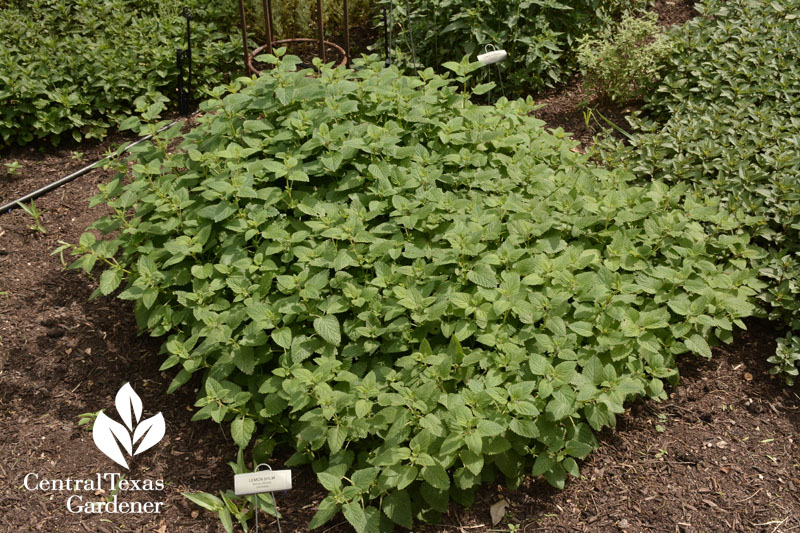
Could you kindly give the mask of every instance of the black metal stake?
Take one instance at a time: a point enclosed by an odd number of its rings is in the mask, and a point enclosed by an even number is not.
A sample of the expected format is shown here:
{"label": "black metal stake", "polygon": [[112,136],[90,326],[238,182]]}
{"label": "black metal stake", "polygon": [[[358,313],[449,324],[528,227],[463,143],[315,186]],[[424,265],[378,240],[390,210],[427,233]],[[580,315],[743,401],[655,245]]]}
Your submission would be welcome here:
{"label": "black metal stake", "polygon": [[387,9],[384,5],[383,10],[384,36],[384,44],[385,64],[386,68],[391,64],[390,53],[389,46],[390,48],[389,37],[389,32],[387,12]]}
{"label": "black metal stake", "polygon": [[183,15],[186,19],[186,32],[187,44],[186,57],[188,64],[188,78],[186,82],[187,89],[186,92],[186,114],[188,114],[192,99],[192,65],[193,61],[192,54],[191,35],[190,22],[193,18],[188,8],[183,8]]}
{"label": "black metal stake", "polygon": [[323,5],[322,0],[317,0],[317,8],[319,48],[319,56],[321,57],[323,64],[326,62],[325,45],[324,38],[323,15]]}
{"label": "black metal stake", "polygon": [[344,30],[346,61],[346,65],[349,66],[351,61],[350,36],[349,19],[349,9],[348,0],[343,0],[344,20]]}
{"label": "black metal stake", "polygon": [[183,61],[184,51],[179,48],[176,48],[176,58],[178,74],[177,86],[178,94],[178,106],[179,114],[184,115],[188,114],[188,102],[186,101],[186,97],[184,83]]}
{"label": "black metal stake", "polygon": [[239,0],[239,11],[242,31],[242,35],[244,54],[244,65],[245,75],[248,76],[250,75],[249,65],[250,57],[248,44],[247,37],[247,26],[246,19],[245,8],[243,0]]}

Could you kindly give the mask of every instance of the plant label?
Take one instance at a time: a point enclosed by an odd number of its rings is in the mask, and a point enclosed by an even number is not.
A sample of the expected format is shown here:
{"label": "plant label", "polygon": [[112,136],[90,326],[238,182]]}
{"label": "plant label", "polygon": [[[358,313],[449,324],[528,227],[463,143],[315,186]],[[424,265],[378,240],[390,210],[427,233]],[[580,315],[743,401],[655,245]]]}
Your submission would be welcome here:
{"label": "plant label", "polygon": [[246,495],[292,489],[291,470],[276,470],[274,471],[266,470],[250,473],[240,474],[234,475],[234,491],[236,495]]}

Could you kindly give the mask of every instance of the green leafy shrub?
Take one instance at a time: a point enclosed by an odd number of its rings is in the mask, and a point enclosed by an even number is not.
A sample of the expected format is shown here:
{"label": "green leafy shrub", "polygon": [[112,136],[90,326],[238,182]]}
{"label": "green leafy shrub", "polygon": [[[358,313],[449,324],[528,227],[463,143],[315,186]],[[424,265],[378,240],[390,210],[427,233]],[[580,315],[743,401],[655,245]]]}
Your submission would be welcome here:
{"label": "green leafy shrub", "polygon": [[[473,57],[484,52],[487,45],[493,45],[509,52],[509,58],[502,68],[505,87],[517,95],[541,89],[566,80],[576,70],[575,46],[580,37],[599,30],[626,10],[640,10],[648,4],[647,0],[579,0],[568,2],[553,0],[533,1],[529,0],[483,1],[461,0],[418,0],[408,3],[401,0],[394,0],[392,39],[394,60],[404,67],[413,67],[412,45],[419,66],[437,66],[449,60],[456,60],[466,54]],[[381,0],[380,4],[388,8],[389,0]],[[375,48],[383,50],[382,40]],[[481,75],[489,76],[489,68]]]}
{"label": "green leafy shrub", "polygon": [[[185,48],[185,21],[177,4],[163,0],[118,0],[99,2],[84,0],[32,0],[28,2],[14,2],[4,8],[0,23],[0,97],[0,144],[25,144],[37,139],[48,139],[56,144],[65,133],[78,140],[85,138],[103,138],[118,122],[155,102],[173,100],[178,75],[175,63],[176,47]],[[233,2],[212,3],[191,0],[180,4],[189,8],[194,16],[192,24],[195,88],[219,84],[235,60],[239,63],[241,43],[228,35],[236,13]]]}
{"label": "green leafy shrub", "polygon": [[[566,136],[547,133],[543,122],[531,116],[533,101],[499,99],[496,106],[477,106],[450,81],[427,69],[414,78],[369,61],[356,70],[322,68],[318,79],[294,68],[298,59],[291,56],[257,79],[237,79],[230,95],[205,103],[205,114],[173,154],[166,145],[180,135],[177,126],[138,150],[128,185],[122,175],[103,187],[93,203],[107,203],[115,213],[96,222],[76,247],[75,269],[105,265],[97,292],[134,301],[138,324],[152,335],[164,337],[165,369],[178,369],[171,391],[199,373],[204,377],[195,418],[230,424],[231,435],[240,448],[253,444],[257,462],[278,443],[296,450],[287,465],[311,462],[327,494],[309,527],[316,528],[341,511],[358,532],[436,519],[451,499],[469,505],[478,486],[500,477],[513,487],[529,472],[563,488],[567,474],[578,476],[578,463],[598,445],[592,432],[614,423],[626,400],[641,395],[663,397],[663,380],[676,377],[674,356],[688,350],[710,358],[709,342],[731,340],[731,329],[750,313],[758,281],[746,267],[748,241],[719,205],[659,182],[632,187],[630,175],[590,166]],[[449,63],[462,87],[477,64]]]}
{"label": "green leafy shrub", "polygon": [[[698,198],[719,197],[730,208],[741,232],[750,234],[767,252],[754,263],[767,285],[758,297],[769,319],[783,319],[792,330],[800,331],[800,125],[800,100],[796,88],[800,80],[798,19],[800,15],[800,1],[782,0],[766,3],[738,1],[729,3],[710,0],[695,7],[706,15],[689,22],[673,37],[679,48],[671,57],[669,71],[646,107],[647,117],[633,121],[638,133],[630,147],[613,146],[604,154],[610,164],[627,166],[646,181],[654,178],[690,185]],[[771,361],[776,364],[775,371],[784,373],[789,384],[793,381],[800,353],[795,340],[786,339]]]}
{"label": "green leafy shrub", "polygon": [[641,17],[626,15],[619,23],[607,28],[598,36],[588,35],[581,38],[577,53],[577,59],[584,76],[583,83],[587,93],[597,97],[605,97],[617,102],[625,102],[643,97],[657,83],[657,75],[665,59],[671,52],[671,42],[658,29],[656,13],[647,13]]}

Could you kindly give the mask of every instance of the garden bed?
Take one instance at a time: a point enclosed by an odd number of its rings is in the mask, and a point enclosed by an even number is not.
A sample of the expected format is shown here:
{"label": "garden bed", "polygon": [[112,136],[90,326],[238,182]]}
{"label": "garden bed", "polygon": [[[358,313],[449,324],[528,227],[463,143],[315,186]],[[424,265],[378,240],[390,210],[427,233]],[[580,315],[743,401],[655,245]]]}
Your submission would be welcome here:
{"label": "garden bed", "polygon": [[[130,306],[108,297],[88,302],[94,285],[76,271],[64,272],[59,257],[50,255],[60,241],[76,242],[86,225],[98,217],[102,208],[85,208],[97,185],[110,179],[108,171],[96,170],[37,201],[46,235],[30,229],[32,219],[20,209],[0,217],[0,291],[7,293],[0,298],[0,449],[4,452],[1,524],[9,531],[222,531],[216,516],[186,501],[180,491],[215,491],[232,488],[232,472],[226,464],[237,448],[219,426],[208,421],[190,423],[194,387],[184,387],[170,397],[164,393],[172,375],[160,372],[159,341],[137,336]],[[490,531],[518,524],[522,531],[676,531],[680,530],[787,531],[800,525],[800,450],[796,441],[800,423],[798,391],[767,375],[766,356],[774,352],[775,325],[754,321],[731,347],[718,349],[712,362],[699,362],[693,355],[680,359],[681,383],[664,403],[638,402],[618,422],[618,429],[601,433],[601,446],[582,466],[583,479],[570,481],[565,491],[557,492],[542,480],[526,482],[520,490],[510,493],[497,486],[482,488],[471,510],[452,505],[442,524],[427,526],[420,531]],[[167,486],[157,499],[166,503],[161,515],[80,516],[68,513],[64,493],[25,490],[24,475],[34,472],[42,478],[83,478],[114,469],[93,445],[90,432],[77,425],[79,414],[105,408],[113,413],[113,397],[120,386],[129,380],[136,388],[150,414],[160,410],[168,423],[165,439],[133,465],[129,478],[163,478]],[[4,153],[0,162],[20,161],[22,169],[1,179],[3,203],[79,168],[122,139],[99,146],[66,147],[43,154],[31,148]],[[284,531],[303,531],[325,493],[308,467],[295,470],[293,490],[278,497]],[[493,527],[488,508],[503,497],[509,504],[505,521]],[[350,531],[342,519],[324,531]],[[275,524],[262,517],[264,530],[275,531]],[[83,150],[83,161],[74,161],[73,150]]]}
{"label": "garden bed", "polygon": [[[223,531],[216,516],[190,503],[180,492],[217,492],[233,487],[232,471],[226,464],[237,450],[226,429],[208,421],[190,422],[198,378],[169,397],[165,393],[174,371],[160,372],[160,341],[137,335],[132,306],[111,297],[87,301],[97,284],[76,271],[63,271],[60,258],[50,254],[63,241],[76,243],[87,225],[103,213],[103,207],[86,208],[98,185],[111,180],[110,172],[97,169],[37,201],[43,232],[31,227],[34,219],[19,209],[0,217],[0,448],[3,452],[0,524],[10,531]],[[661,403],[637,400],[617,421],[617,428],[599,433],[600,447],[582,463],[580,479],[571,479],[563,492],[551,488],[544,480],[527,478],[520,489],[512,492],[497,485],[483,486],[469,510],[452,503],[440,523],[414,529],[421,531],[788,531],[800,527],[800,449],[796,441],[800,422],[799,390],[769,376],[766,358],[775,351],[778,325],[751,319],[748,332],[738,332],[732,345],[714,349],[715,357],[708,362],[689,355],[679,358],[680,386],[668,389],[669,398]],[[80,414],[104,409],[113,414],[114,395],[124,382],[130,382],[142,398],[147,417],[161,410],[166,421],[166,436],[157,446],[133,462],[128,479],[162,479],[166,487],[156,493],[126,492],[120,500],[164,502],[160,514],[72,515],[65,505],[69,492],[26,489],[26,476],[33,473],[41,479],[82,479],[117,469],[93,446],[91,432],[78,424]],[[124,140],[119,136],[101,145],[68,145],[58,149],[15,149],[0,154],[0,163],[20,162],[20,170],[0,177],[0,205],[84,166]],[[304,531],[326,493],[309,467],[294,468],[293,490],[278,495],[283,531]],[[570,131],[585,147],[593,134],[577,105],[584,99],[577,77],[570,85],[542,96],[544,107],[536,113],[551,126]],[[691,2],[656,2],[663,23],[679,23],[691,14]],[[612,122],[623,123],[626,110],[608,106],[599,108]],[[350,526],[339,516],[318,531],[351,531]],[[106,489],[82,494],[88,502],[111,496]],[[489,510],[505,506],[505,516],[495,525]],[[277,529],[273,518],[262,516],[261,527],[269,532]],[[277,451],[271,465],[280,468],[289,451]]]}

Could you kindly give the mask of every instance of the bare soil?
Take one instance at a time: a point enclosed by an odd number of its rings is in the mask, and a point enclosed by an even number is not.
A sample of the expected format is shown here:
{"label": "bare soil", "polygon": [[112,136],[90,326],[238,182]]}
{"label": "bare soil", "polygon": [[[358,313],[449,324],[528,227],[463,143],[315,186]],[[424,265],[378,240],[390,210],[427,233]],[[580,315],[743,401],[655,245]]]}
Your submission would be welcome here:
{"label": "bare soil", "polygon": [[[109,297],[87,301],[97,282],[75,271],[64,271],[60,258],[51,254],[61,241],[76,242],[87,225],[103,213],[103,207],[86,207],[98,184],[112,179],[110,173],[99,168],[37,200],[46,234],[31,229],[32,219],[19,209],[0,215],[0,455],[0,532],[223,532],[217,516],[188,502],[180,492],[206,491],[213,493],[233,487],[233,476],[227,462],[235,457],[236,447],[223,429],[211,422],[190,422],[198,382],[191,382],[169,397],[165,392],[173,373],[160,371],[159,340],[138,336],[130,304]],[[581,465],[581,478],[569,480],[565,491],[555,491],[541,479],[528,479],[520,489],[511,492],[499,485],[484,486],[470,509],[453,504],[440,523],[421,527],[417,531],[474,533],[495,531],[596,532],[691,532],[742,531],[786,532],[800,529],[800,387],[788,387],[768,374],[766,359],[774,350],[778,325],[753,319],[730,346],[715,348],[712,361],[688,357],[680,359],[681,381],[663,402],[639,401],[618,419],[618,428],[601,433],[602,446]],[[146,417],[161,411],[167,423],[165,439],[133,462],[126,478],[164,480],[164,491],[124,491],[117,494],[120,501],[163,501],[161,514],[72,514],[66,508],[69,491],[26,489],[25,476],[35,474],[40,480],[88,478],[121,470],[93,446],[91,433],[77,424],[80,414],[104,409],[115,416],[114,394],[128,381],[143,400]],[[0,175],[0,205],[98,159],[105,150],[126,140],[119,136],[102,144],[6,150],[0,154],[0,164],[17,160],[23,167],[14,174]],[[277,494],[283,532],[307,531],[307,524],[325,493],[308,467],[293,470],[293,490]],[[550,127],[575,131],[577,140],[591,141],[577,126],[579,86],[575,81],[540,100],[547,104],[540,112]],[[680,22],[688,2],[660,2],[673,21]],[[489,507],[505,500],[506,516],[493,525]],[[318,531],[343,532],[351,530],[340,516]],[[89,502],[111,497],[106,486],[97,492],[75,492]],[[278,531],[273,517],[261,516],[262,531]],[[273,466],[279,468],[287,452],[280,452]]]}

